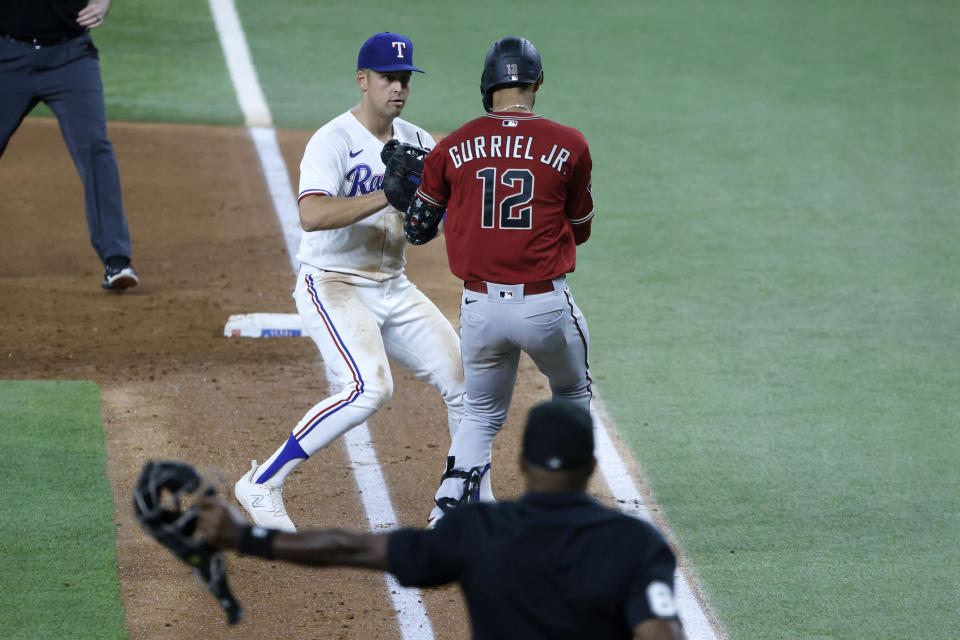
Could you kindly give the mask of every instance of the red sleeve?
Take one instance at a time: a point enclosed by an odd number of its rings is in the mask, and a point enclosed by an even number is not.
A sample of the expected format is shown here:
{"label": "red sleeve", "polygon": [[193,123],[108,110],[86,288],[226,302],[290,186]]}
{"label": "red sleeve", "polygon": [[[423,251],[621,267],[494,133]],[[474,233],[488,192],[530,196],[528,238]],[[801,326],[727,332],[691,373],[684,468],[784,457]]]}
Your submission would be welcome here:
{"label": "red sleeve", "polygon": [[592,167],[592,161],[588,147],[584,147],[584,151],[575,166],[569,189],[569,193],[566,204],[566,213],[574,234],[575,242],[578,246],[583,243],[589,238],[591,230],[591,224],[594,214],[594,207],[592,195],[592,181],[591,177]]}
{"label": "red sleeve", "polygon": [[421,183],[417,194],[430,204],[445,207],[450,197],[450,186],[445,176],[446,154],[446,146],[442,142],[426,155]]}

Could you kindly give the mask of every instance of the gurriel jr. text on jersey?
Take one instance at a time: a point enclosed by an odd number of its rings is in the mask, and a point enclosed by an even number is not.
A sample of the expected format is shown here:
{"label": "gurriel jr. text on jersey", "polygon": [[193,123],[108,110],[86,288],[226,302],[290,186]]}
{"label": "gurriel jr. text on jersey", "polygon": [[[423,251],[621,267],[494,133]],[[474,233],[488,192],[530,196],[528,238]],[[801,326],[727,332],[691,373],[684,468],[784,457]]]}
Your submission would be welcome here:
{"label": "gurriel jr. text on jersey", "polygon": [[534,161],[538,159],[542,163],[553,168],[560,173],[564,173],[564,165],[570,156],[570,152],[565,148],[553,143],[549,153],[541,153],[537,159],[534,149],[535,143],[534,137],[521,135],[509,136],[492,135],[488,136],[478,136],[464,141],[448,150],[455,168],[459,168],[464,164],[473,160],[491,158],[522,159]]}

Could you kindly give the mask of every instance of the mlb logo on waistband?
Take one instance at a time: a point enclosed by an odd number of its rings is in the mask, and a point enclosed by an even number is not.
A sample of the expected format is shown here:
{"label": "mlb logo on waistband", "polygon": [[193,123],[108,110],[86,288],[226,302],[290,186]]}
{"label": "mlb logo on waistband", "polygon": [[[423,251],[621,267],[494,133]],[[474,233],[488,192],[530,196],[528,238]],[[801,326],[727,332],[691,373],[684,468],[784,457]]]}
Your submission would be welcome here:
{"label": "mlb logo on waistband", "polygon": [[508,299],[513,297],[513,292],[511,291],[500,291],[499,294],[500,298],[504,298]]}

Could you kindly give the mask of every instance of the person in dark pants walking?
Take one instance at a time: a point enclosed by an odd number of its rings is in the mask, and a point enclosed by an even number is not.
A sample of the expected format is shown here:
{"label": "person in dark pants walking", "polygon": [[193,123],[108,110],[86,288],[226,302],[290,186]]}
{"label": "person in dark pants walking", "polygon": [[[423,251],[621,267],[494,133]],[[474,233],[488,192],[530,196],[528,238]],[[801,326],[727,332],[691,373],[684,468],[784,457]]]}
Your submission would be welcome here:
{"label": "person in dark pants walking", "polygon": [[401,529],[385,533],[356,533],[335,528],[293,533],[247,525],[238,512],[221,501],[209,497],[199,502],[198,532],[208,543],[244,554],[314,566],[352,566],[392,572],[403,585],[425,587],[458,582],[463,590],[475,639],[602,639],[677,640],[685,637],[678,619],[674,590],[675,556],[659,532],[650,524],[602,506],[584,492],[594,468],[592,422],[588,413],[572,402],[557,399],[532,408],[525,429],[520,465],[526,480],[527,492],[517,501],[470,503],[450,512],[432,529]]}
{"label": "person in dark pants walking", "polygon": [[105,268],[102,288],[117,291],[138,285],[138,278],[131,265],[130,237],[122,201],[118,167],[113,147],[107,136],[106,116],[98,53],[88,31],[102,25],[110,6],[110,0],[0,0],[0,153],[2,157],[10,138],[28,113],[41,101],[45,102],[57,117],[62,134],[84,186],[86,213],[91,242]]}

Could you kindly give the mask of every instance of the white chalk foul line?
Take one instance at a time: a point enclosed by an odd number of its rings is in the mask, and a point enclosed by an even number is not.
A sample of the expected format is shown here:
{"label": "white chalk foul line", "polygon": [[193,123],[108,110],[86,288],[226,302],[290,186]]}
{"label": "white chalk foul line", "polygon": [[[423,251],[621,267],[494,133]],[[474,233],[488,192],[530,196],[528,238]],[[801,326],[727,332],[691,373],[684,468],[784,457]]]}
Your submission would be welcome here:
{"label": "white chalk foul line", "polygon": [[299,266],[296,257],[302,231],[300,225],[296,199],[292,196],[294,192],[285,163],[280,152],[275,130],[271,127],[250,127],[250,133],[255,145],[281,227],[293,270],[298,272]]}
{"label": "white chalk foul line", "polygon": [[[366,422],[344,433],[354,475],[369,522],[371,530],[395,529],[399,526],[390,500],[389,494],[381,468],[376,456]],[[402,637],[406,640],[434,638],[432,627],[418,589],[403,588],[390,573],[383,573],[397,614]]]}
{"label": "white chalk foul line", "polygon": [[[592,411],[595,427],[595,456],[602,474],[613,496],[621,506],[621,510],[653,523],[651,515],[627,467],[613,443],[598,403],[595,401]],[[675,574],[675,591],[680,617],[686,634],[689,640],[719,640],[717,635],[685,576],[678,568]]]}
{"label": "white chalk foul line", "polygon": [[[300,238],[299,215],[286,166],[279,148],[269,109],[261,89],[238,14],[233,0],[208,0],[233,84],[258,154],[277,216],[280,222],[292,268],[298,270],[296,255]],[[347,433],[344,438],[353,471],[371,529],[396,528],[397,521],[366,423],[362,423]],[[434,636],[419,590],[400,586],[392,575],[384,573],[386,586],[396,612],[402,638],[406,640],[432,640]]]}
{"label": "white chalk foul line", "polygon": [[246,121],[247,126],[257,126],[272,127],[272,119],[269,108],[263,95],[242,26],[233,0],[210,0],[209,3],[234,88]]}

